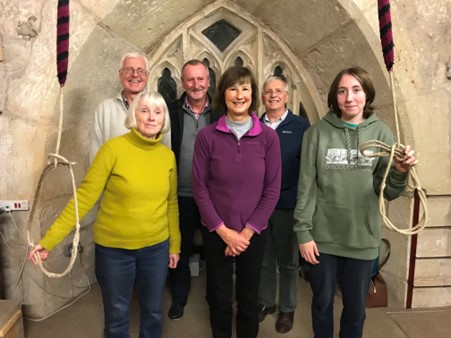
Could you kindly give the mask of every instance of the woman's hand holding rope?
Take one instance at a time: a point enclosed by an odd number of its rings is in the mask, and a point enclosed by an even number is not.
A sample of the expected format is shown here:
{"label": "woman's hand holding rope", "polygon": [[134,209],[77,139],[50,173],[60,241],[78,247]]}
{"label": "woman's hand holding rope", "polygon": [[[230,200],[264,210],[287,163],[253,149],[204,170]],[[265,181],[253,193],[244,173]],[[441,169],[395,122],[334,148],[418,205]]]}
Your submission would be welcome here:
{"label": "woman's hand holding rope", "polygon": [[403,157],[401,158],[395,157],[394,160],[394,164],[397,171],[405,174],[409,172],[411,168],[415,166],[418,162],[414,155],[414,150],[408,145],[406,145],[402,152],[403,152]]}
{"label": "woman's hand holding rope", "polygon": [[33,247],[33,249],[29,252],[28,257],[29,261],[30,260],[36,265],[41,262],[46,260],[48,256],[49,252],[39,244],[38,244]]}
{"label": "woman's hand holding rope", "polygon": [[[369,140],[360,146],[359,150],[362,155],[369,157],[380,157],[389,156],[389,161],[382,181],[379,198],[379,203],[380,213],[383,221],[386,226],[391,229],[402,234],[409,235],[416,234],[426,227],[428,216],[428,212],[425,192],[421,187],[420,182],[414,167],[418,162],[414,155],[414,151],[409,146],[405,146],[401,144],[393,144],[391,147],[384,143],[378,140]],[[418,223],[411,228],[403,229],[396,227],[388,218],[386,214],[383,192],[390,169],[393,162],[397,171],[401,173],[409,174],[412,184],[418,195],[423,211],[421,218]],[[366,150],[368,148],[380,148],[382,151],[373,153]]]}

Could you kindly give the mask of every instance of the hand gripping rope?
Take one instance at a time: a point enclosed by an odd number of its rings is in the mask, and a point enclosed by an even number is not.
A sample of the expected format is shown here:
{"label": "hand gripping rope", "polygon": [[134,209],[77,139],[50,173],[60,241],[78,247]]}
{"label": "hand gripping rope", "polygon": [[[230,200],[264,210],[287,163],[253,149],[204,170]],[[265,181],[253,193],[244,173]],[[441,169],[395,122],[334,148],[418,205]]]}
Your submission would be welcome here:
{"label": "hand gripping rope", "polygon": [[[409,187],[417,192],[423,211],[422,215],[417,225],[407,229],[402,229],[395,226],[388,218],[386,213],[384,197],[383,193],[386,185],[386,181],[395,156],[402,160],[405,146],[399,143],[396,143],[390,146],[378,140],[369,140],[361,145],[359,149],[363,156],[372,157],[384,157],[389,156],[388,164],[381,184],[379,196],[379,210],[384,223],[387,227],[399,233],[407,235],[416,234],[426,227],[428,216],[428,212],[427,208],[426,195],[424,191],[421,187],[420,182],[414,167],[410,168],[409,175]],[[378,0],[378,9],[380,33],[381,42],[385,65],[389,74],[391,90],[393,99],[396,127],[397,140],[400,141],[400,135],[397,106],[392,73],[392,69],[394,64],[393,38],[390,9],[390,0]],[[381,151],[369,155],[365,150],[369,148],[379,148]]]}
{"label": "hand gripping rope", "polygon": [[69,4],[69,0],[58,0],[57,17],[57,55],[56,59],[57,63],[58,80],[60,85],[60,111],[56,149],[55,153],[48,154],[53,158],[53,164],[49,164],[45,167],[38,183],[37,189],[32,206],[29,223],[27,231],[27,237],[28,243],[31,247],[35,246],[30,232],[31,224],[33,224],[42,185],[46,175],[50,170],[54,170],[59,166],[66,166],[70,171],[72,182],[74,205],[76,223],[71,252],[70,262],[66,270],[61,273],[55,273],[48,271],[43,265],[39,253],[34,254],[40,268],[47,277],[57,278],[65,276],[72,268],[77,257],[80,234],[80,227],[78,211],[78,204],[75,180],[73,171],[73,167],[77,162],[71,162],[59,154],[59,150],[61,141],[64,107],[63,90],[66,80],[68,67],[69,45],[69,21],[70,17]]}

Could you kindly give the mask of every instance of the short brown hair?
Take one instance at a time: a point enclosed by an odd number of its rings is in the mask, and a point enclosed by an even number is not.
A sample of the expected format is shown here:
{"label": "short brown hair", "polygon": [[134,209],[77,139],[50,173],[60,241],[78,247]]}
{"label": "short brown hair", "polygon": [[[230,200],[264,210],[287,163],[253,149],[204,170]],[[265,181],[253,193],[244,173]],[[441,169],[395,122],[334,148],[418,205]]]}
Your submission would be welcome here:
{"label": "short brown hair", "polygon": [[232,66],[225,71],[221,77],[217,86],[216,91],[214,95],[212,103],[212,107],[214,111],[223,112],[227,112],[227,109],[225,101],[225,91],[232,86],[237,83],[241,84],[249,82],[251,83],[252,97],[251,95],[252,101],[248,111],[254,112],[258,109],[259,101],[258,87],[254,76],[249,68],[240,66]]}

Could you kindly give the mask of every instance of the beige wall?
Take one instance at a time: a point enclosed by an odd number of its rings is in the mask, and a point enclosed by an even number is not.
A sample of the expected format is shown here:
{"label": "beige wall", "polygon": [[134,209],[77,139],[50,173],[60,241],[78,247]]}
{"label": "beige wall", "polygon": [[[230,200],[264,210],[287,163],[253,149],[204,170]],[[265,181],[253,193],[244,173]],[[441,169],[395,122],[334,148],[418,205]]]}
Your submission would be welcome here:
{"label": "beige wall", "polygon": [[[168,34],[208,6],[232,5],[247,13],[280,37],[306,70],[322,103],[316,105],[316,111],[309,112],[313,121],[323,116],[328,86],[340,68],[355,64],[363,66],[373,75],[377,88],[377,114],[394,128],[393,105],[387,73],[383,64],[378,34],[377,10],[374,0],[300,1],[279,0],[276,7],[272,1],[255,0],[217,1],[73,0],[71,6],[70,69],[64,92],[64,125],[60,153],[72,161],[76,161],[75,173],[78,183],[86,170],[90,128],[95,106],[103,99],[114,95],[119,89],[117,78],[118,61],[123,53],[132,50],[141,51],[151,56]],[[441,297],[441,292],[450,293],[451,275],[450,244],[451,233],[450,106],[451,80],[446,78],[446,65],[451,63],[450,1],[440,0],[400,0],[392,2],[395,48],[394,83],[400,118],[402,143],[414,145],[421,161],[418,170],[422,185],[430,196],[431,227],[419,235],[412,307],[451,305],[451,297]],[[3,60],[0,64],[0,199],[25,199],[32,203],[40,175],[47,162],[47,155],[55,150],[59,112],[59,90],[55,67],[55,29],[56,1],[32,0],[1,0],[0,36]],[[91,228],[93,215],[89,215],[83,223],[82,239],[85,249],[72,274],[62,280],[51,280],[27,262],[22,270],[27,247],[24,239],[30,216],[29,212],[13,212],[15,223],[9,214],[0,214],[0,227],[3,237],[0,241],[2,281],[5,296],[22,299],[29,316],[39,317],[49,313],[80,293],[87,284],[94,281]],[[58,169],[45,178],[43,196],[35,207],[35,222],[31,226],[33,237],[36,242],[63,207],[72,192],[66,169]],[[410,269],[410,238],[386,231],[392,242],[393,254],[384,271],[392,292],[391,304],[405,306],[408,292],[407,280]],[[413,211],[411,197],[404,197],[389,205],[389,215],[399,226],[410,227]],[[50,267],[60,272],[69,261],[62,254],[62,247],[71,241],[70,237],[51,253]]]}

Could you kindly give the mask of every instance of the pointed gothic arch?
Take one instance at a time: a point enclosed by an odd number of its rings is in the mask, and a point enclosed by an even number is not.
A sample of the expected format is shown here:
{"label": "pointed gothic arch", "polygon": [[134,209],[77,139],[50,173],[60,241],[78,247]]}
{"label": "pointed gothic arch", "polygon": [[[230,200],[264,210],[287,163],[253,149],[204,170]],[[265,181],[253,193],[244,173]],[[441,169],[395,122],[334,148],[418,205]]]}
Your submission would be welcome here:
{"label": "pointed gothic arch", "polygon": [[185,62],[194,58],[208,61],[210,72],[218,80],[222,73],[229,67],[235,65],[237,60],[242,60],[243,65],[249,67],[253,71],[260,88],[267,77],[274,74],[275,70],[282,71],[288,82],[290,90],[289,108],[299,115],[300,102],[307,112],[311,120],[316,120],[319,116],[318,112],[324,112],[325,108],[311,79],[309,74],[282,39],[262,23],[250,14],[230,3],[212,3],[201,12],[182,23],[161,41],[158,48],[149,51],[150,79],[149,87],[157,91],[163,75],[162,71],[167,68],[171,71],[172,77],[169,81],[177,84],[177,98],[183,91],[180,79],[180,70]]}

